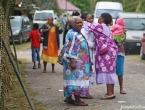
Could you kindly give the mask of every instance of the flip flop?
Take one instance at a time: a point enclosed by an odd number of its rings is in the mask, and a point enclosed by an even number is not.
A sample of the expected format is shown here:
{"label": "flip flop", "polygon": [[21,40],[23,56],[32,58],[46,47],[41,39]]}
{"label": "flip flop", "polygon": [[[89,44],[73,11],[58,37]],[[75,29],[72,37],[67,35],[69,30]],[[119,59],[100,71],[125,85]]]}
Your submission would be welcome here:
{"label": "flip flop", "polygon": [[109,96],[107,95],[103,96],[99,99],[102,100],[114,99],[116,96],[112,95]]}
{"label": "flip flop", "polygon": [[[113,93],[114,97],[116,97],[115,93],[114,95]],[[107,95],[107,94],[108,93],[104,94]]]}
{"label": "flip flop", "polygon": [[122,94],[128,94],[123,90],[119,93]]}
{"label": "flip flop", "polygon": [[90,95],[86,97],[80,96],[80,98],[88,99],[92,99],[94,98]]}

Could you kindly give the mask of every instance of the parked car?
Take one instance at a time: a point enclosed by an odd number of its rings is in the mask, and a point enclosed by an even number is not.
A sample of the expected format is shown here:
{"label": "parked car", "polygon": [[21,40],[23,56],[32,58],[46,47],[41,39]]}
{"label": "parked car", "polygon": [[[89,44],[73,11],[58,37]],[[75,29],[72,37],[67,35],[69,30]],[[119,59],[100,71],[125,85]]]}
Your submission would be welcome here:
{"label": "parked car", "polygon": [[143,38],[141,40],[141,47],[140,56],[142,60],[145,60],[145,33],[143,33]]}
{"label": "parked car", "polygon": [[125,12],[123,13],[119,13],[117,18],[119,18],[119,17],[124,19],[125,23],[126,35],[126,40],[124,44],[124,49],[125,47],[126,54],[140,54],[141,42],[140,42],[144,31],[145,29],[145,14],[143,13],[137,13],[129,12]]}
{"label": "parked car", "polygon": [[[20,44],[25,40],[28,40],[29,38],[29,33],[31,30],[31,25],[28,17],[26,16],[11,16],[10,19],[10,24],[12,29],[13,39],[14,37],[14,42],[16,42]],[[9,33],[10,37],[10,42],[11,44],[12,40],[11,32]]]}

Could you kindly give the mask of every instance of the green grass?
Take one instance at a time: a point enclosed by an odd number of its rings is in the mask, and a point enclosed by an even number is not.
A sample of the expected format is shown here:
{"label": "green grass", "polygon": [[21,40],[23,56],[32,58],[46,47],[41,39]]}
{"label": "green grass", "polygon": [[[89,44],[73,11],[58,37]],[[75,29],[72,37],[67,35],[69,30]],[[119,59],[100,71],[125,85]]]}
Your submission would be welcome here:
{"label": "green grass", "polygon": [[145,63],[145,60],[141,60],[140,55],[126,55],[126,57],[128,57],[140,62]]}
{"label": "green grass", "polygon": [[[28,48],[31,48],[31,42],[24,42],[21,44],[15,44],[16,51],[19,51],[24,50]],[[13,45],[11,43],[10,47],[12,50],[13,52]]]}
{"label": "green grass", "polygon": [[[14,86],[12,90],[11,90],[9,95],[8,97],[7,104],[7,108],[9,108],[11,110],[30,110],[30,107],[24,93],[20,84],[17,77],[16,76],[15,72],[12,76],[12,78]],[[33,91],[30,87],[30,84],[26,83],[26,77],[25,77],[27,74],[25,70],[26,66],[26,59],[20,59],[18,60],[22,62],[22,64],[19,64],[20,71],[22,79],[23,80],[26,87],[29,95],[33,103],[35,109],[38,110],[46,110],[45,104],[44,106],[41,102],[39,102],[34,99],[35,95],[37,95],[37,93]],[[24,42],[21,44],[15,44],[16,51],[20,51],[24,50],[28,48],[31,48],[31,42]],[[10,46],[13,52],[13,45],[11,44]]]}
{"label": "green grass", "polygon": [[[8,109],[9,110],[30,110],[30,107],[24,93],[20,84],[17,77],[16,76],[16,75],[13,71],[12,75],[12,79],[13,87],[11,91],[10,89],[8,96],[7,94],[6,106]],[[21,73],[21,77],[24,83],[26,88],[27,88],[27,91],[33,103],[35,110],[46,110],[46,109],[45,105],[35,100],[34,98],[37,93],[31,90],[33,89],[30,89],[30,85],[27,83],[26,82],[26,76],[27,74],[25,70],[26,66],[26,59],[19,59],[24,63],[20,64],[19,63],[20,73]]]}

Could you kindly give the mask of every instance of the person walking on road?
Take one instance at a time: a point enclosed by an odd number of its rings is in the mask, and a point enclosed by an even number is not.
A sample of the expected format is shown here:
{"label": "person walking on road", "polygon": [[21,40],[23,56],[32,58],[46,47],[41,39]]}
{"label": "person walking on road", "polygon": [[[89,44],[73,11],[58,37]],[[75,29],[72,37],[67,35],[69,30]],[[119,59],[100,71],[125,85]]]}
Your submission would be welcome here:
{"label": "person walking on road", "polygon": [[111,15],[107,13],[102,13],[100,17],[99,18],[99,24],[94,24],[96,23],[91,24],[91,26],[89,26],[90,30],[95,34],[95,58],[96,76],[96,80],[97,84],[106,84],[107,88],[107,93],[99,99],[103,100],[116,98],[115,97],[114,90],[114,85],[117,81],[116,68],[116,60],[117,56],[118,48],[116,45],[116,44],[111,35],[111,31],[109,25],[111,23],[112,19]]}
{"label": "person walking on road", "polygon": [[38,68],[41,68],[40,59],[40,39],[41,35],[38,29],[39,27],[40,26],[36,23],[33,24],[33,29],[29,34],[29,38],[31,39],[31,43],[32,57],[32,61],[34,62],[33,69],[36,69],[37,68],[36,64],[36,60],[37,62],[38,60]]}
{"label": "person walking on road", "polygon": [[[81,101],[80,96],[81,92],[86,93],[85,95],[87,96],[88,94],[88,90],[85,89],[89,86],[89,80],[91,64],[90,59],[89,51],[87,41],[86,41],[84,36],[80,33],[83,23],[81,18],[76,16],[72,18],[70,22],[72,23],[73,28],[69,30],[66,36],[66,41],[65,45],[64,45],[66,49],[64,53],[63,71],[64,85],[64,96],[66,97],[64,101],[65,102],[80,106],[89,106],[86,103]],[[72,99],[72,95],[74,95],[75,99],[75,100]]]}
{"label": "person walking on road", "polygon": [[43,48],[41,56],[41,58],[43,61],[44,68],[43,73],[47,72],[46,71],[46,69],[47,63],[51,63],[52,65],[52,73],[55,73],[55,67],[54,69],[56,62],[57,64],[58,58],[59,42],[59,30],[58,26],[53,24],[53,18],[51,17],[49,18],[48,19],[48,20],[46,24],[42,24],[44,25],[40,28],[40,30],[44,38],[43,41]]}

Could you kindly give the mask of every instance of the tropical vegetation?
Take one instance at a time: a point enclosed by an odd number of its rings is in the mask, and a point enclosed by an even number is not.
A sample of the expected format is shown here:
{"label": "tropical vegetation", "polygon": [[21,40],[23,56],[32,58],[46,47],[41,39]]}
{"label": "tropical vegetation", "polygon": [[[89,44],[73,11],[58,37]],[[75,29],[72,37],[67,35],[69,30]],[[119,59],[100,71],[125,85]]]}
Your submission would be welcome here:
{"label": "tropical vegetation", "polygon": [[[87,12],[91,13],[89,12],[93,13],[94,11],[95,6],[96,2],[102,1],[106,1],[121,2],[123,5],[124,11],[129,12],[145,12],[145,0],[66,0],[69,2],[80,8],[82,12]],[[58,12],[57,3],[56,1],[58,0],[24,0],[23,2],[26,4],[31,4],[31,3],[35,4],[39,7],[44,8],[45,5],[47,8],[48,9],[52,9],[56,11],[54,12]],[[17,0],[17,2],[23,1],[21,0]]]}

